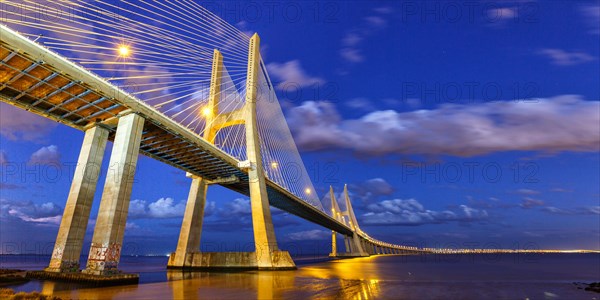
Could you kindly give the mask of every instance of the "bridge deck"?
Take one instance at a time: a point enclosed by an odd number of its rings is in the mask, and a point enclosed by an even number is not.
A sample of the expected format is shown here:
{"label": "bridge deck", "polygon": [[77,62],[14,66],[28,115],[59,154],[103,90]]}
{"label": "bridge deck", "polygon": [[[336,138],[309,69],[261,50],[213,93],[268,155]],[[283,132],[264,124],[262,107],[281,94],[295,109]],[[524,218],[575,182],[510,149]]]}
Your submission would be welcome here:
{"label": "bridge deck", "polygon": [[[73,63],[67,59],[33,42],[0,24],[0,100],[13,105],[80,130],[98,124],[110,128],[109,140],[114,139],[118,114],[130,110],[146,118],[140,149],[141,153],[185,171],[210,180],[229,177],[234,175],[241,179],[238,183],[222,185],[233,190],[249,196],[247,172],[237,167],[237,160],[145,103],[130,95],[109,82]],[[350,228],[297,197],[272,181],[267,179],[267,186],[270,205],[340,233],[349,235],[353,233]]]}

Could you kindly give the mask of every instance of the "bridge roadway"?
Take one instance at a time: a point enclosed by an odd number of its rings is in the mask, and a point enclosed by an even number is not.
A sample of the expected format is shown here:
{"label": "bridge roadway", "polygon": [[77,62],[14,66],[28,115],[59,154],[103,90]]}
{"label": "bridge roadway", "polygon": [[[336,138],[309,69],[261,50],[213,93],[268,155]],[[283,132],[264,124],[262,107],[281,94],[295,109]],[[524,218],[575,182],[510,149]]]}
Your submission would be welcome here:
{"label": "bridge roadway", "polygon": [[[20,108],[80,130],[99,124],[110,129],[109,140],[114,140],[119,112],[133,111],[146,119],[140,149],[141,153],[192,174],[211,180],[236,176],[240,182],[221,185],[227,188],[248,196],[249,192],[247,171],[238,167],[238,160],[206,141],[197,134],[172,120],[165,115],[98,76],[73,63],[66,58],[30,40],[5,26],[0,24],[0,100]],[[352,229],[316,208],[267,178],[267,188],[270,205],[337,232],[346,235],[352,235]]]}

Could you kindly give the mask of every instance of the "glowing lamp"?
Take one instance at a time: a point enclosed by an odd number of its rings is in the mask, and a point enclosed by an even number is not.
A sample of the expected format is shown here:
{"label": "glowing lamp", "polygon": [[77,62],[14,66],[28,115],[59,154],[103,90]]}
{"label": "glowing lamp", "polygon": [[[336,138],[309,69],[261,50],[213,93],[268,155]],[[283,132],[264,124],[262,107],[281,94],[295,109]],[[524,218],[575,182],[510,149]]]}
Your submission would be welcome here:
{"label": "glowing lamp", "polygon": [[127,57],[129,56],[131,52],[129,47],[126,45],[122,44],[121,46],[120,44],[117,50],[119,56],[123,57]]}

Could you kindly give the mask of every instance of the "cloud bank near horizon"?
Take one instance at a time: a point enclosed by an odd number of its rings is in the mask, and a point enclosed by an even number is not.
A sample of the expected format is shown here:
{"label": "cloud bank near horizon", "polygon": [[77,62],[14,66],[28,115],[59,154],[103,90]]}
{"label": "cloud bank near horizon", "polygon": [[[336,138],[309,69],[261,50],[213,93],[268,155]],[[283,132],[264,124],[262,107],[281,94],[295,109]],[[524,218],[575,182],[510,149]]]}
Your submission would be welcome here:
{"label": "cloud bank near horizon", "polygon": [[376,156],[391,154],[444,155],[467,157],[505,151],[537,151],[550,153],[568,151],[600,151],[600,101],[589,101],[575,95],[560,96],[532,101],[507,101],[470,104],[443,104],[434,109],[400,112],[393,110],[374,111],[356,119],[343,119],[333,103],[309,101],[288,110],[288,121],[299,149],[304,151],[337,150],[349,150],[357,154]]}

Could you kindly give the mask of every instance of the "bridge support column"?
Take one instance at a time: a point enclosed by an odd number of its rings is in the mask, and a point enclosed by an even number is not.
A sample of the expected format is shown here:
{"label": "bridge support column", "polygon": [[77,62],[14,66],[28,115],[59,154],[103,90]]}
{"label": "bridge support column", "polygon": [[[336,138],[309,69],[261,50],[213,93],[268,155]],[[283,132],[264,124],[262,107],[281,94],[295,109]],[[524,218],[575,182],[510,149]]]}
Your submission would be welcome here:
{"label": "bridge support column", "polygon": [[246,115],[245,125],[246,133],[247,158],[250,164],[248,172],[251,208],[255,248],[256,260],[259,269],[286,269],[295,268],[295,264],[287,251],[279,251],[273,226],[268,196],[266,188],[265,174],[263,168],[263,163],[260,151],[260,142],[258,130],[256,105],[257,99],[258,80],[260,59],[259,48],[260,39],[258,35],[254,34],[250,40],[249,47],[245,105]]}
{"label": "bridge support column", "polygon": [[337,256],[337,233],[334,231],[332,231],[332,253],[331,251],[330,256],[334,257]]}
{"label": "bridge support column", "polygon": [[123,237],[126,223],[130,198],[144,123],[144,119],[139,115],[132,113],[120,117],[111,155],[109,168],[97,218],[86,268],[83,273],[94,275],[112,275],[118,273],[117,269],[121,254]]}
{"label": "bridge support column", "polygon": [[96,126],[86,130],[70,190],[65,207],[59,230],[49,266],[44,270],[50,272],[79,272],[80,258],[84,237],[87,227],[92,204],[107,141],[108,135],[108,130],[102,127]]}
{"label": "bridge support column", "polygon": [[365,248],[367,252],[369,255],[373,255],[373,249],[370,242],[366,241],[365,244]]}
{"label": "bridge support column", "polygon": [[344,187],[344,194],[349,220],[350,218],[350,225],[353,230],[353,235],[349,239],[349,243],[351,244],[350,248],[352,249],[352,254],[356,256],[369,256],[364,250],[361,244],[360,238],[358,234],[357,235],[358,224],[357,220],[354,214],[353,210],[348,193],[347,186],[346,184]]}
{"label": "bridge support column", "polygon": [[346,253],[351,253],[352,251],[349,240],[349,237],[348,236],[344,236],[345,250]]}
{"label": "bridge support column", "polygon": [[206,200],[207,186],[206,180],[200,177],[195,176],[188,173],[187,176],[192,178],[192,182],[180,231],[176,252],[171,254],[168,264],[168,268],[179,268],[192,267],[193,263],[193,254],[200,252],[200,245],[203,221]]}

